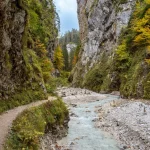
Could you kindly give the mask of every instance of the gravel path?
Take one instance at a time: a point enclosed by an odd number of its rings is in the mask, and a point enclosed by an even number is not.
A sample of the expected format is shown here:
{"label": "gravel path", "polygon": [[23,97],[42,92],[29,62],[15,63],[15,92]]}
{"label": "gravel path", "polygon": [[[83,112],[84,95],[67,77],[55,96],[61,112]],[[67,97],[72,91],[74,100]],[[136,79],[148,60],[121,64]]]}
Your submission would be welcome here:
{"label": "gravel path", "polygon": [[20,106],[8,111],[1,115],[0,116],[0,150],[3,150],[3,146],[5,142],[5,140],[8,134],[12,124],[13,120],[15,120],[18,115],[26,109],[33,107],[38,106],[44,103],[49,101],[57,99],[54,97],[49,97],[48,100],[44,100],[31,103],[27,105]]}

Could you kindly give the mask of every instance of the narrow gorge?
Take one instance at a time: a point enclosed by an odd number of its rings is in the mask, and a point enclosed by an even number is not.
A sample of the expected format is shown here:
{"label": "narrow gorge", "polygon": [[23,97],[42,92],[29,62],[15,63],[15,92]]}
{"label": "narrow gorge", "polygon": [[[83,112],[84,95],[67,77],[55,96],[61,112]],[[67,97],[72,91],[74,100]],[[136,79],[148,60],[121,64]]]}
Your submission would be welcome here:
{"label": "narrow gorge", "polygon": [[[0,0],[0,150],[150,150],[150,50],[150,0],[65,0]],[[69,18],[65,19],[69,14],[73,20],[74,18],[73,14],[78,15],[79,31],[75,28],[69,29],[75,22]],[[75,3],[77,6],[77,12],[72,13]]]}

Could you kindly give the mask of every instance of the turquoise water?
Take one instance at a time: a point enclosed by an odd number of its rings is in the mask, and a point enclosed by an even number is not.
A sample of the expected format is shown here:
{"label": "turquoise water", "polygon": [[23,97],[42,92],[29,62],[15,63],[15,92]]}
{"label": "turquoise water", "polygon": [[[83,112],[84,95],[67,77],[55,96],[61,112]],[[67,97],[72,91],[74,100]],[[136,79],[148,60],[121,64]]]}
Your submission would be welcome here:
{"label": "turquoise water", "polygon": [[108,133],[104,132],[97,128],[95,128],[94,123],[92,120],[98,118],[97,113],[95,113],[95,108],[96,106],[100,106],[113,100],[118,99],[118,97],[117,96],[107,95],[108,96],[104,99],[99,101],[91,102],[77,104],[77,107],[71,107],[71,112],[76,115],[75,116],[70,118],[68,135],[60,141],[58,141],[58,145],[64,147],[64,149],[68,148],[70,150],[119,150],[119,148],[117,145],[117,143]]}

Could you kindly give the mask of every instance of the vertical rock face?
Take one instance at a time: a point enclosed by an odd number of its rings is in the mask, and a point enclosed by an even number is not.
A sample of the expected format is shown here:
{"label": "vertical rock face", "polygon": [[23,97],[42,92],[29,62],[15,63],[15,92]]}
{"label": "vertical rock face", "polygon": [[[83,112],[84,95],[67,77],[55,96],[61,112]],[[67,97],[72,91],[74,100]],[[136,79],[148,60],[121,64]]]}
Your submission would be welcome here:
{"label": "vertical rock face", "polygon": [[81,0],[83,1],[78,1],[78,9],[81,39],[83,45],[83,50],[81,56],[80,65],[84,68],[82,74],[86,73],[93,65],[99,61],[100,61],[100,55],[104,52],[111,54],[116,46],[117,46],[118,39],[121,33],[121,30],[127,26],[133,9],[132,9],[135,3],[135,0],[130,0],[123,2],[125,3],[110,1],[112,0]]}
{"label": "vertical rock face", "polygon": [[[88,29],[87,40],[84,46],[81,60],[83,65],[85,66],[89,61],[90,67],[89,65],[90,69],[99,59],[100,53],[105,52],[111,53],[114,49],[117,44],[118,38],[120,35],[122,29],[127,26],[131,15],[133,4],[134,6],[134,0],[129,1],[124,4],[113,4],[113,2],[109,0],[101,0],[97,1],[93,0],[94,1],[87,1],[86,8],[85,6],[86,13],[88,17],[87,19],[88,21]],[[116,9],[120,9],[122,11],[120,11]]]}
{"label": "vertical rock face", "polygon": [[0,98],[5,96],[3,92],[5,91],[10,92],[14,90],[15,86],[19,85],[25,80],[24,75],[25,70],[24,69],[25,64],[24,63],[22,48],[22,39],[24,31],[26,19],[26,13],[24,9],[19,6],[18,1],[2,0],[0,3]]}
{"label": "vertical rock face", "polygon": [[150,81],[150,61],[149,54],[150,54],[149,47],[150,43],[149,30],[150,14],[149,16],[150,8],[150,1],[123,0],[83,0],[81,1],[77,1],[78,5],[78,13],[80,28],[80,35],[82,43],[82,48],[80,52],[79,59],[70,77],[74,86],[79,86],[91,89],[99,92],[102,91],[109,92],[113,91],[120,90],[121,94],[126,97],[135,97],[150,98]]}
{"label": "vertical rock face", "polygon": [[[25,0],[0,0],[0,107],[4,100],[8,99],[8,101],[12,100],[13,98],[14,102],[12,105],[19,105],[19,103],[25,104],[30,99],[39,99],[41,95],[45,95],[46,91],[45,85],[51,75],[51,70],[53,66],[51,60],[53,56],[53,52],[55,48],[58,31],[56,24],[56,13],[54,4],[52,0],[28,0],[28,2]],[[4,104],[4,109],[6,108]],[[23,94],[23,96],[19,95]]]}
{"label": "vertical rock face", "polygon": [[84,44],[85,43],[88,31],[87,25],[88,27],[87,17],[85,12],[85,8],[87,1],[88,0],[77,0],[78,6],[78,15],[80,30],[80,34],[81,42]]}

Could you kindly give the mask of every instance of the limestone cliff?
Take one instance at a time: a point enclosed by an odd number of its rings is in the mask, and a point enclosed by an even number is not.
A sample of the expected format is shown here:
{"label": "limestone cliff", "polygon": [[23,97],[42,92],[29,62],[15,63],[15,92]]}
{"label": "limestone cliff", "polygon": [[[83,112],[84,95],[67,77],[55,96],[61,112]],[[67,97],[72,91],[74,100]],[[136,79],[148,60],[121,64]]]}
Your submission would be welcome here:
{"label": "limestone cliff", "polygon": [[[144,36],[144,29],[141,32],[139,22],[145,20],[145,24],[140,26],[149,32],[149,10],[150,6],[149,1],[142,1],[130,0],[121,0],[117,1],[113,0],[84,0],[80,1],[78,0],[78,15],[80,27],[80,36],[82,43],[82,48],[80,52],[80,59],[77,64],[73,71],[72,80],[74,86],[80,86],[88,88],[97,91],[102,91],[109,92],[115,90],[120,90],[122,94],[127,97],[141,97],[150,98],[148,91],[147,84],[149,80],[148,77],[149,69],[148,58],[146,58],[147,48],[150,43],[141,41],[139,39],[149,40],[149,36],[148,34]],[[137,27],[136,30],[133,26]],[[143,49],[141,52],[141,46]],[[137,40],[139,42],[137,45]]]}
{"label": "limestone cliff", "polygon": [[[0,112],[12,107],[22,104],[27,103],[34,99],[44,98],[44,92],[46,92],[45,84],[46,84],[48,78],[50,78],[50,73],[52,66],[50,59],[48,56],[52,57],[53,52],[58,31],[56,17],[57,19],[57,14],[52,0],[42,0],[44,1],[36,0],[1,0],[0,3]],[[6,101],[7,107],[5,104]]]}

